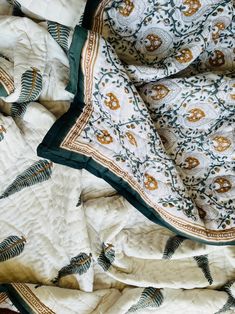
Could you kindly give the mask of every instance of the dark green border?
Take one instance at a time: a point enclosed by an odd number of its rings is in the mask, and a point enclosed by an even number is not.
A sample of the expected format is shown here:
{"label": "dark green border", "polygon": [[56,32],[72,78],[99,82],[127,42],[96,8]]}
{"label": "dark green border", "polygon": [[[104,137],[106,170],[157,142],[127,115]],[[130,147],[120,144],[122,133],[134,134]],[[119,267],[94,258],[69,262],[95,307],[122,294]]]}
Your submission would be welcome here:
{"label": "dark green border", "polygon": [[0,284],[0,292],[2,292],[6,293],[13,304],[20,312],[22,314],[35,314],[35,313],[31,308],[25,301],[18,293],[11,284]]}
{"label": "dark green border", "polygon": [[168,228],[177,234],[179,234],[187,238],[200,242],[213,245],[230,245],[235,244],[235,241],[231,242],[212,242],[188,235],[178,230],[163,220],[157,212],[145,202],[135,190],[124,180],[113,173],[107,168],[97,162],[90,157],[60,148],[60,145],[66,135],[82,112],[85,105],[83,100],[84,92],[83,84],[84,80],[83,74],[80,67],[80,62],[76,61],[76,56],[80,57],[82,49],[86,40],[88,31],[81,27],[77,26],[75,32],[69,55],[72,56],[70,63],[72,67],[70,78],[71,80],[69,89],[77,83],[77,93],[71,106],[68,112],[63,115],[60,119],[56,121],[39,146],[37,150],[38,156],[51,160],[57,163],[72,167],[78,169],[84,168],[98,177],[102,178],[107,182],[131,203],[136,208],[144,215],[153,222]]}
{"label": "dark green border", "polygon": [[86,7],[85,5],[84,15],[82,23],[82,28],[83,26],[86,30],[87,29],[91,30],[93,26],[93,21],[96,10],[98,6],[102,1],[103,0],[87,0]]}
{"label": "dark green border", "polygon": [[6,90],[2,84],[0,82],[0,97],[7,97],[8,95],[7,91]]}

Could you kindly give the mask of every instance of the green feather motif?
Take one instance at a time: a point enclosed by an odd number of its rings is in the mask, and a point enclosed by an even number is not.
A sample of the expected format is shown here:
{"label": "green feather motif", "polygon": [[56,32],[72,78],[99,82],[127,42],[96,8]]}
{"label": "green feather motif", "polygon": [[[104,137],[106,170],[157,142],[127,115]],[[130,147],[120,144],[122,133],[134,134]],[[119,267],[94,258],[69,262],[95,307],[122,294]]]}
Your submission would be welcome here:
{"label": "green feather motif", "polygon": [[70,28],[68,27],[55,22],[49,21],[47,21],[48,27],[48,31],[57,43],[66,51],[68,51],[68,40],[70,32]]}
{"label": "green feather motif", "polygon": [[6,133],[6,129],[1,125],[0,126],[0,143],[4,138],[4,133]]}
{"label": "green feather motif", "polygon": [[82,27],[84,18],[84,11],[80,18],[78,24],[78,25]]}
{"label": "green feather motif", "polygon": [[182,243],[182,242],[186,240],[186,238],[178,235],[170,237],[168,240],[167,240],[162,259],[171,259],[173,255],[177,249]]}
{"label": "green feather motif", "polygon": [[113,249],[113,245],[111,244],[107,244],[106,246],[103,242],[102,246],[102,250],[97,260],[99,265],[102,267],[104,271],[107,271],[109,269],[113,262],[115,258],[115,251]]}
{"label": "green feather motif", "polygon": [[19,238],[18,236],[10,236],[8,237],[0,243],[0,262],[3,262],[10,259],[15,257],[19,255],[23,252],[26,240],[24,237]]}
{"label": "green feather motif", "polygon": [[215,313],[216,314],[218,314],[223,313],[228,311],[232,308],[235,308],[235,299],[232,294],[231,291],[231,287],[234,283],[235,281],[233,280],[231,281],[230,281],[221,288],[220,291],[223,291],[227,292],[228,296],[227,302],[224,305],[220,310]]}
{"label": "green feather motif", "polygon": [[33,67],[32,66],[31,70],[26,70],[28,71],[24,72],[21,78],[21,93],[19,98],[17,102],[20,103],[25,103],[37,100],[41,92],[42,88],[42,77],[39,70],[37,68]]}
{"label": "green feather motif", "polygon": [[24,17],[25,16],[21,9],[21,6],[19,2],[15,0],[7,0],[9,4],[11,4],[13,6],[13,10],[12,14],[13,16],[17,16]]}
{"label": "green feather motif", "polygon": [[28,103],[13,103],[11,107],[11,116],[15,118],[17,117],[18,118],[22,118],[24,115],[26,111]]}
{"label": "green feather motif", "polygon": [[150,287],[144,289],[140,297],[139,301],[130,308],[127,313],[129,313],[136,312],[136,311],[150,307],[155,308],[159,307],[163,302],[164,297],[163,296],[160,290],[156,288]]}
{"label": "green feather motif", "polygon": [[91,254],[87,255],[86,253],[80,253],[80,254],[70,260],[70,264],[64,267],[58,272],[58,276],[54,279],[51,281],[56,284],[59,282],[60,278],[64,277],[68,275],[78,274],[81,275],[87,272],[91,265],[91,259],[92,255]]}
{"label": "green feather motif", "polygon": [[210,285],[213,283],[213,279],[210,272],[208,256],[206,255],[202,255],[200,256],[195,256],[194,258],[197,263],[199,268],[201,268],[202,271],[205,277],[208,281]]}
{"label": "green feather motif", "polygon": [[33,185],[47,180],[51,177],[52,170],[52,162],[50,162],[46,160],[39,160],[32,165],[21,174],[17,176],[15,180],[10,184],[0,197],[0,199],[6,198],[7,197],[25,188]]}
{"label": "green feather motif", "polygon": [[20,3],[16,0],[7,0],[7,1],[10,5],[15,6],[19,8],[21,8],[21,7]]}

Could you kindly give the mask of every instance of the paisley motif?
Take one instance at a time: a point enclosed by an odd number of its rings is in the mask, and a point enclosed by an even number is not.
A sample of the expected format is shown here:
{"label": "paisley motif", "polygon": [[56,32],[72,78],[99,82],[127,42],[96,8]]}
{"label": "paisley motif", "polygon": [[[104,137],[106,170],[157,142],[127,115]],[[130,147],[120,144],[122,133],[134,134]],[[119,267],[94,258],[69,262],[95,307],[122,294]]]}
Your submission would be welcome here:
{"label": "paisley motif", "polygon": [[138,39],[136,42],[136,47],[138,51],[144,55],[147,54],[148,56],[157,57],[155,56],[162,57],[166,53],[172,48],[173,41],[169,33],[162,29],[155,27],[150,27],[138,35]]}
{"label": "paisley motif", "polygon": [[115,21],[117,27],[115,27],[116,31],[117,32],[123,34],[127,33],[128,35],[132,34],[132,30],[133,26],[141,22],[146,6],[145,1],[144,1],[123,0],[119,1],[118,1],[117,5],[111,7],[107,12],[108,18]]}
{"label": "paisley motif", "polygon": [[215,104],[209,103],[200,102],[193,104],[187,104],[186,102],[184,107],[183,105],[179,112],[180,116],[178,118],[179,122],[190,128],[196,128],[194,129],[201,128],[207,126],[215,120],[219,113],[218,109],[216,106],[216,102]]}

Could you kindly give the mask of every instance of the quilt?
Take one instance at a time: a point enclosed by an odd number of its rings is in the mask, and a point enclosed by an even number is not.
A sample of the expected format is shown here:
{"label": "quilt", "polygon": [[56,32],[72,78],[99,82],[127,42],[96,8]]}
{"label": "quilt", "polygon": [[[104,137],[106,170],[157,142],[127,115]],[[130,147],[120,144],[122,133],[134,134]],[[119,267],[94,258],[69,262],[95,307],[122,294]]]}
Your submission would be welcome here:
{"label": "quilt", "polygon": [[0,0],[0,221],[0,313],[53,314],[78,314],[177,313],[235,314],[234,185],[234,103],[235,99],[234,54],[234,2],[209,0],[175,0],[169,1],[141,0],[96,0],[12,1]]}
{"label": "quilt", "polygon": [[[142,1],[118,3],[114,1],[101,1],[94,14],[92,28],[93,32],[76,27],[70,51],[70,82],[67,89],[76,95],[68,112],[52,128],[38,150],[39,155],[48,159],[78,168],[85,168],[108,182],[133,205],[152,221],[168,227],[184,236],[214,244],[234,244],[234,158],[234,57],[230,61],[234,42],[233,6],[231,2],[193,3],[185,2],[178,6],[164,2],[161,4],[149,1],[149,6]],[[84,25],[90,26],[89,10],[94,9],[94,2],[88,2],[84,18]],[[222,51],[218,50],[220,30],[224,39]],[[218,29],[218,22],[224,25],[223,31]],[[197,60],[198,56],[205,58],[204,62]],[[192,67],[188,74],[183,70]],[[104,34],[105,40],[98,33]]]}

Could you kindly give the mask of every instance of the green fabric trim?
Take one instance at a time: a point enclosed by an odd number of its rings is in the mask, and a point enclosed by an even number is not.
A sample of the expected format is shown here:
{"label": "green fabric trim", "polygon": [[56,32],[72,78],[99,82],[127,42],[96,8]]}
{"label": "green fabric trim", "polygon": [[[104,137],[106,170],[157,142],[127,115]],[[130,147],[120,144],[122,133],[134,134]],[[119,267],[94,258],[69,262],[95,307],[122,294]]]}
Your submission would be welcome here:
{"label": "green fabric trim", "polygon": [[15,307],[19,310],[21,314],[35,314],[35,313],[25,301],[17,292],[11,284],[3,284],[1,285],[0,286],[0,292],[4,292],[7,293],[8,296],[11,301]]}
{"label": "green fabric trim", "polygon": [[0,84],[0,97],[7,97],[8,96],[8,92],[7,91],[1,83]]}
{"label": "green fabric trim", "polygon": [[95,13],[99,5],[102,1],[103,0],[87,0],[87,2],[85,8],[84,15],[82,23],[82,28],[83,26],[86,30],[87,29],[91,30],[93,26],[93,21]]}
{"label": "green fabric trim", "polygon": [[69,83],[66,88],[66,90],[74,94],[78,93],[77,92],[78,81],[79,73],[79,68],[82,49],[87,38],[87,32],[80,27],[76,25],[74,32],[72,42],[70,47],[68,56],[69,58],[70,72]]}
{"label": "green fabric trim", "polygon": [[[78,169],[84,168],[98,177],[102,178],[107,182],[123,196],[137,209],[150,220],[173,231],[175,233],[199,242],[214,245],[234,245],[235,241],[231,242],[221,242],[219,243],[205,240],[192,236],[180,231],[162,219],[160,215],[144,201],[136,191],[124,180],[116,175],[107,168],[97,162],[90,157],[61,148],[60,145],[70,129],[71,129],[82,112],[85,105],[83,101],[84,91],[83,84],[84,80],[82,72],[76,61],[76,69],[73,69],[74,72],[77,71],[77,77],[79,78],[77,92],[73,102],[68,112],[63,115],[60,119],[58,119],[49,131],[37,149],[38,156],[49,159],[57,163],[72,167]],[[76,27],[74,39],[79,41],[79,44],[71,44],[71,51],[70,55],[75,56],[81,55],[81,50],[87,37],[88,31],[80,27]],[[80,51],[75,50],[80,48]]]}

